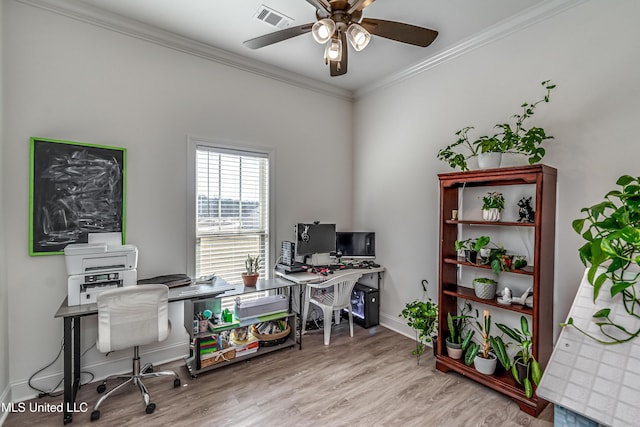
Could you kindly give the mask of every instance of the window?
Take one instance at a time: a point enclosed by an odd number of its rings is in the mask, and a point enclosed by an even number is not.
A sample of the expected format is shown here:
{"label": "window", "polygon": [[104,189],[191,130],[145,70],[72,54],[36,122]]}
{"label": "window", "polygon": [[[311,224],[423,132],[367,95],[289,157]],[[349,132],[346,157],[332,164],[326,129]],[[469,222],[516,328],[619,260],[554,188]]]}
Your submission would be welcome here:
{"label": "window", "polygon": [[[242,284],[241,274],[245,271],[245,261],[248,254],[254,256],[259,254],[262,260],[261,278],[267,277],[265,267],[270,266],[269,238],[269,153],[254,151],[243,151],[213,146],[199,141],[195,141],[194,169],[195,209],[195,236],[193,262],[196,277],[200,277],[215,274],[231,284]],[[230,305],[223,300],[223,307]],[[260,295],[252,294],[254,298]]]}

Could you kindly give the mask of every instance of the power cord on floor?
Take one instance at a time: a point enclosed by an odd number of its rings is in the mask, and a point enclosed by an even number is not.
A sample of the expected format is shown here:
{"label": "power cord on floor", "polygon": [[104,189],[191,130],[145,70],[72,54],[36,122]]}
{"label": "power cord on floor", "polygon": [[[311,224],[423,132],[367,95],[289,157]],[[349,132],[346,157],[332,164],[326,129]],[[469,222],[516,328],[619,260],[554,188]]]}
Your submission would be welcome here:
{"label": "power cord on floor", "polygon": [[[61,342],[60,348],[55,358],[51,362],[35,372],[29,377],[28,382],[28,386],[32,389],[38,392],[38,398],[42,398],[48,396],[53,397],[57,397],[63,394],[65,391],[53,392],[62,384],[64,377],[52,388],[48,391],[41,389],[32,384],[32,382],[36,376],[50,367],[59,359],[64,349],[64,338]],[[95,377],[93,373],[88,371],[81,371],[80,374],[89,375],[90,379],[83,383],[81,381],[80,387],[88,384],[92,382]],[[81,353],[81,357],[83,356],[96,345],[95,342],[94,344]]]}

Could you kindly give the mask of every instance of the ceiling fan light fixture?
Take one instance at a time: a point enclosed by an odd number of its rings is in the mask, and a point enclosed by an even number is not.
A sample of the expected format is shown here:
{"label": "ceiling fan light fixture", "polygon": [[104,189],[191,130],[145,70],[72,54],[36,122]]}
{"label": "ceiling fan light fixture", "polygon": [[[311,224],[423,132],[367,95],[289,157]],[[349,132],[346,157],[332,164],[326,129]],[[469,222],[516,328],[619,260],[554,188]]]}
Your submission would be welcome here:
{"label": "ceiling fan light fixture", "polygon": [[325,53],[325,60],[330,61],[335,61],[339,62],[342,58],[342,41],[338,38],[333,38],[326,44]]}
{"label": "ceiling fan light fixture", "polygon": [[336,25],[333,19],[325,18],[318,21],[313,25],[312,30],[312,34],[314,38],[318,43],[323,44],[330,40],[336,30]]}
{"label": "ceiling fan light fixture", "polygon": [[367,46],[371,39],[371,34],[364,28],[358,24],[352,23],[346,31],[347,35],[347,39],[356,51],[361,51]]}

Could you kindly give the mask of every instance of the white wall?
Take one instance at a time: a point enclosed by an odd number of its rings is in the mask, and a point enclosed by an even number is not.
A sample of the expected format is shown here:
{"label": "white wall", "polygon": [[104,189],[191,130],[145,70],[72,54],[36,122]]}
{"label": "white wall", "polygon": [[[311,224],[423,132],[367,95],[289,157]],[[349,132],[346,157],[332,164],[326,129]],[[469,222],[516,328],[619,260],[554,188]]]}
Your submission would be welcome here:
{"label": "white wall", "polygon": [[[6,245],[4,204],[2,195],[4,192],[4,176],[0,171],[0,402],[9,402],[11,397],[10,392],[9,357],[8,318],[8,290],[6,270],[6,262],[5,249]],[[0,55],[0,164],[4,164],[4,142],[5,138],[4,131],[4,100],[3,96],[4,80],[4,64],[2,55]],[[0,31],[0,45],[4,52],[4,32],[2,28]],[[0,2],[0,21],[2,23],[4,7],[4,2]],[[0,413],[0,425],[5,415]]]}
{"label": "white wall", "polygon": [[[318,219],[348,228],[352,218],[351,139],[352,103],[284,84],[9,0],[2,20],[5,33],[4,57],[6,85],[3,99],[6,106],[3,172],[7,184],[3,194],[4,204],[11,207],[5,214],[8,271],[10,379],[15,401],[35,394],[25,386],[26,378],[57,355],[62,335],[62,321],[52,317],[66,295],[66,273],[62,256],[28,257],[29,137],[34,136],[117,146],[127,148],[127,241],[139,247],[139,278],[186,271],[186,183],[187,135],[275,148],[276,216],[274,242],[291,239],[293,223]],[[172,354],[186,354],[187,346],[183,328],[173,327],[174,334],[164,346],[175,347]],[[95,319],[86,319],[83,324],[83,349],[90,347],[95,338]],[[60,379],[63,364],[59,361],[44,373],[53,377],[40,384],[46,389]],[[83,365],[96,369],[106,358],[92,349],[83,359]],[[0,381],[6,374],[6,344],[0,354]],[[330,138],[318,129],[321,123],[332,123],[335,129]],[[172,308],[173,325],[181,324],[182,309]],[[130,365],[128,352],[118,366],[127,369]],[[7,285],[0,276],[0,295]],[[7,331],[6,321],[0,320],[0,330]],[[154,357],[166,357],[166,352]]]}
{"label": "white wall", "polygon": [[640,2],[627,0],[614,2],[589,1],[555,17],[433,68],[413,78],[358,100],[355,109],[355,222],[357,227],[377,230],[379,262],[388,268],[381,300],[382,323],[414,336],[398,316],[405,303],[421,296],[420,279],[427,278],[431,284],[430,296],[435,297],[437,292],[438,220],[438,173],[452,171],[447,164],[436,159],[436,151],[455,140],[454,132],[466,126],[475,126],[478,136],[492,132],[491,127],[517,113],[522,102],[536,100],[541,94],[539,83],[549,78],[558,84],[550,103],[540,107],[531,123],[542,126],[557,139],[547,145],[548,150],[543,162],[558,169],[554,322],[564,321],[583,271],[577,253],[582,239],[571,229],[571,220],[581,217],[580,208],[599,202],[621,174],[638,175],[640,152],[635,126],[640,115],[640,57],[640,28],[637,24]]}

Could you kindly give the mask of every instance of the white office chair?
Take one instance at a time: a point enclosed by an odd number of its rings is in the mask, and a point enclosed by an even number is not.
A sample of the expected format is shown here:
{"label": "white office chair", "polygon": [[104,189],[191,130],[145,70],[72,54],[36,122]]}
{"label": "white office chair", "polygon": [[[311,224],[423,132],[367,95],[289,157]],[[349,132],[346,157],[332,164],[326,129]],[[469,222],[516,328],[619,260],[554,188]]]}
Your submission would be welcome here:
{"label": "white office chair", "polygon": [[353,318],[351,302],[351,293],[357,281],[364,273],[359,272],[345,274],[335,273],[335,277],[329,279],[321,283],[306,284],[305,301],[303,315],[302,333],[304,334],[309,310],[309,304],[312,303],[323,310],[324,320],[324,344],[329,345],[330,341],[332,313],[335,313],[335,321],[336,325],[340,323],[340,311],[344,308],[348,308],[348,316],[350,331],[350,336],[353,337]]}
{"label": "white office chair", "polygon": [[137,385],[143,396],[146,414],[150,414],[154,412],[156,405],[151,403],[148,391],[141,379],[146,377],[169,376],[174,377],[174,387],[180,387],[180,377],[172,371],[153,372],[153,366],[148,363],[140,369],[139,346],[164,341],[170,333],[170,326],[168,318],[168,287],[161,284],[144,284],[146,285],[124,287],[103,292],[97,296],[98,314],[98,337],[96,345],[97,349],[104,353],[133,347],[134,353],[132,373],[125,375],[116,375],[106,378],[97,389],[98,393],[103,393],[106,389],[106,384],[109,379],[127,379],[102,396],[95,405],[91,417],[92,422],[100,418],[99,408],[103,401],[115,392],[130,383]]}

